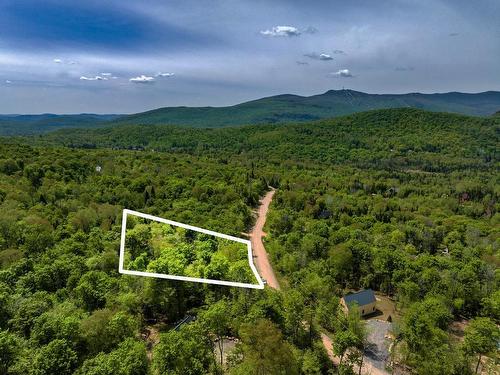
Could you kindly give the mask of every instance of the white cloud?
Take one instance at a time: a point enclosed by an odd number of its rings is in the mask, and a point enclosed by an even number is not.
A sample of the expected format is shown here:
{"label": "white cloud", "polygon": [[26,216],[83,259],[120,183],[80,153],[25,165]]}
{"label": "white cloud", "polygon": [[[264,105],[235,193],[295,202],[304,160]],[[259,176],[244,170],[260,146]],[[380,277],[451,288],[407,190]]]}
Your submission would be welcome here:
{"label": "white cloud", "polygon": [[156,74],[156,77],[171,77],[175,75],[174,73],[169,73],[167,72],[165,73],[160,72]]}
{"label": "white cloud", "polygon": [[99,74],[102,76],[108,77],[113,75],[111,74],[113,73],[111,73],[104,72]]}
{"label": "white cloud", "polygon": [[260,35],[261,34],[265,36],[282,37],[290,37],[297,36],[301,35],[301,31],[297,28],[293,26],[276,26],[271,29],[260,31]]}
{"label": "white cloud", "polygon": [[341,69],[336,72],[330,74],[337,77],[350,78],[354,77],[353,76],[349,69]]}
{"label": "white cloud", "polygon": [[328,61],[334,60],[333,59],[333,57],[331,55],[323,53],[319,54],[315,53],[307,53],[309,54],[304,54],[305,57],[308,57],[315,60]]}
{"label": "white cloud", "polygon": [[57,64],[61,64],[74,65],[78,64],[78,62],[73,60],[64,60],[59,58],[55,58],[54,60],[53,58],[53,62]]}
{"label": "white cloud", "polygon": [[141,75],[137,77],[130,78],[129,81],[135,83],[153,83],[155,80],[155,78],[150,76]]}
{"label": "white cloud", "polygon": [[108,78],[101,76],[97,75],[93,77],[82,76],[81,75],[80,80],[89,81],[104,81],[108,80]]}
{"label": "white cloud", "polygon": [[5,82],[6,84],[10,84],[13,82],[9,80],[6,80]]}

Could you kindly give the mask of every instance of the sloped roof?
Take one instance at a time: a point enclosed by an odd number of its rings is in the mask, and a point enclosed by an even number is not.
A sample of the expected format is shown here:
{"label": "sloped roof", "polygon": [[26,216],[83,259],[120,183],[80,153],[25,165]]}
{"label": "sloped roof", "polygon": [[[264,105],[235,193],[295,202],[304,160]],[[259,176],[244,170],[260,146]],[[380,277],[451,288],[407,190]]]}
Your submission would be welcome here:
{"label": "sloped roof", "polygon": [[374,291],[371,289],[368,289],[353,293],[343,296],[346,305],[350,305],[356,302],[359,306],[363,306],[372,303],[376,301]]}

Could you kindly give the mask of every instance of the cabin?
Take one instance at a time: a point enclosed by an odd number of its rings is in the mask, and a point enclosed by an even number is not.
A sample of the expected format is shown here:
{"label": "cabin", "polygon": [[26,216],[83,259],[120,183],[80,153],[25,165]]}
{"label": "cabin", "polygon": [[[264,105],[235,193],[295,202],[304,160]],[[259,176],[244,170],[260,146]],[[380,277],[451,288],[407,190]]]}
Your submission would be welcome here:
{"label": "cabin", "polygon": [[354,305],[357,305],[360,315],[363,316],[376,312],[376,300],[374,292],[372,289],[366,289],[361,291],[353,293],[348,294],[342,297],[340,301],[343,307],[345,313],[348,313],[350,308]]}

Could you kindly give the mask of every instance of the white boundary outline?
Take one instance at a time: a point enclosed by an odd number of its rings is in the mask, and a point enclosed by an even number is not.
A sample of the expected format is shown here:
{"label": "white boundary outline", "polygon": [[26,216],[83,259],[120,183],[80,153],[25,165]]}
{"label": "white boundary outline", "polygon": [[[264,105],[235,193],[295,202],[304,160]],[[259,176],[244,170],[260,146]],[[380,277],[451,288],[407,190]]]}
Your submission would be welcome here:
{"label": "white boundary outline", "polygon": [[[264,284],[254,265],[252,253],[251,242],[247,240],[193,226],[169,220],[132,210],[124,209],[123,211],[121,233],[119,264],[119,273],[124,274],[139,276],[195,282],[228,286],[256,289],[264,289]],[[180,227],[194,231],[242,243],[247,245],[248,253],[248,258],[249,264],[256,279],[258,284],[236,282],[181,276],[172,275],[130,270],[124,269],[124,258],[127,216],[128,214],[151,220]]]}

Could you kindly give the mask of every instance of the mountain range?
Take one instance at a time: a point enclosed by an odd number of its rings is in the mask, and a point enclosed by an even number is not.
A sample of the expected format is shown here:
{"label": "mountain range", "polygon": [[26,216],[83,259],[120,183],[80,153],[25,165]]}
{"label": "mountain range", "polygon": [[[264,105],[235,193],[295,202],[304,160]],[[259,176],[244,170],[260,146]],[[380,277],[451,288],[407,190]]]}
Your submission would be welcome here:
{"label": "mountain range", "polygon": [[254,124],[267,124],[301,122],[341,116],[376,109],[401,108],[415,108],[438,112],[448,112],[476,116],[492,116],[500,110],[500,91],[491,91],[476,93],[464,93],[456,92],[429,94],[416,93],[400,94],[371,94],[345,89],[340,90],[330,90],[322,94],[310,96],[303,96],[287,94],[268,97],[246,102],[232,106],[220,107],[165,107],[130,115],[99,115],[93,114],[59,115],[50,114],[36,115],[0,115],[0,135],[21,135],[42,133],[62,128],[84,128],[138,124],[139,125],[174,125],[209,128]]}

